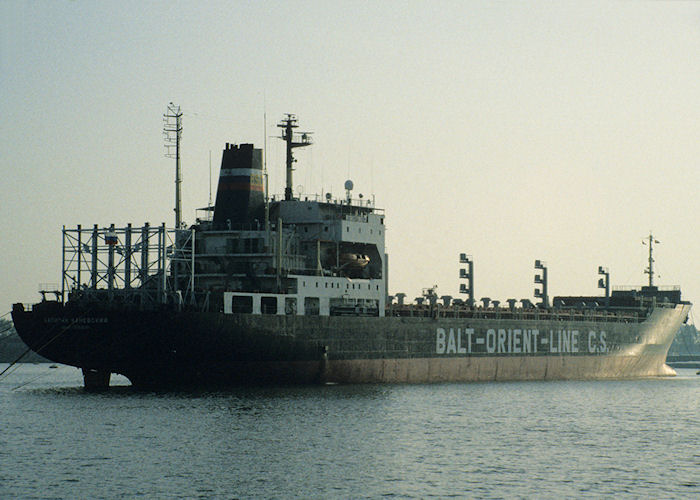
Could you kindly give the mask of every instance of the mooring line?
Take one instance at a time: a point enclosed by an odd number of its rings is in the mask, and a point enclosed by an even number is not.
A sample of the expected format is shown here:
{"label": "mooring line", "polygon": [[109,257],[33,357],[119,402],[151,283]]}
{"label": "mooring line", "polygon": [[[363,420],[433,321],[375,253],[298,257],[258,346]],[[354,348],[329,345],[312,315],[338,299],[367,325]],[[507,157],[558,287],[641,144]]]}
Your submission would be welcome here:
{"label": "mooring line", "polygon": [[[4,333],[13,329],[14,325],[11,321],[9,326],[5,329],[1,331],[0,330],[0,335],[2,335]],[[0,316],[0,319],[4,318],[10,314],[11,314],[11,311],[10,311]]]}
{"label": "mooring line", "polygon": [[[90,310],[78,317],[77,317],[54,336],[33,352],[41,355],[41,351],[64,333],[80,319],[85,317],[94,311]],[[0,379],[2,379],[3,375],[8,376],[10,375],[19,368],[19,361],[34,349],[28,347],[23,353],[4,370],[0,374]],[[14,390],[24,386],[46,375],[51,372],[46,372],[12,389]],[[100,346],[96,346],[91,352],[94,352]]]}
{"label": "mooring line", "polygon": [[31,351],[31,348],[29,348],[26,350],[16,359],[6,368],[1,372],[0,373],[0,378],[18,363],[27,353]]}
{"label": "mooring line", "polygon": [[[77,322],[81,318],[76,317],[71,323],[67,325],[53,337],[34,351],[38,354],[47,346],[55,340]],[[0,374],[0,378],[12,368],[19,363],[20,360],[33,350],[32,348],[27,348],[23,353],[4,370]]]}

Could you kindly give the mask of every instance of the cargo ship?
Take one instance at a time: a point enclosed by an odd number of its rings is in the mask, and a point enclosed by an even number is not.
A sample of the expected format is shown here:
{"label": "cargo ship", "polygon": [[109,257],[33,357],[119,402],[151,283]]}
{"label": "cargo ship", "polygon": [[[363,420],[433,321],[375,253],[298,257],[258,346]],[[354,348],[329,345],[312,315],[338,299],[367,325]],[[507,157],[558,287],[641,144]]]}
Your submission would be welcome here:
{"label": "cargo ship", "polygon": [[43,291],[41,302],[32,305],[14,304],[12,314],[17,333],[32,350],[53,361],[81,368],[87,390],[108,389],[111,373],[122,374],[137,388],[159,389],[267,384],[405,383],[653,377],[675,374],[665,361],[670,344],[691,309],[678,287],[662,288],[653,285],[653,236],[649,236],[649,285],[610,291],[608,270],[599,268],[601,296],[548,296],[547,264],[536,260],[535,301],[474,299],[474,259],[466,253],[454,258],[461,277],[460,298],[440,297],[432,287],[410,303],[403,292],[389,296],[385,214],[371,199],[353,198],[353,182],[346,181],[344,196],[304,196],[293,191],[294,150],[311,145],[311,133],[299,133],[297,117],[288,113],[278,124],[286,149],[286,186],[283,196],[269,196],[263,151],[250,144],[225,144],[215,200],[189,228],[181,221],[179,147],[182,113],[170,107],[176,149],[176,224],[172,229],[162,225],[63,228],[62,286]]}

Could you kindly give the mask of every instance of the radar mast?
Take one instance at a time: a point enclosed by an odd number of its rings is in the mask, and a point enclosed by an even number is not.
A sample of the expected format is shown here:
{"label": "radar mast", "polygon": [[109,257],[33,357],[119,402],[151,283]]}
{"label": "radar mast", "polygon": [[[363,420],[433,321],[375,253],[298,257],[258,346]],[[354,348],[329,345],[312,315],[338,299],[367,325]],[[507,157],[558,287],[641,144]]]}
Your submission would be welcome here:
{"label": "radar mast", "polygon": [[649,250],[648,253],[648,267],[644,271],[644,273],[649,275],[649,287],[653,287],[654,272],[653,267],[654,260],[653,257],[653,243],[660,244],[660,241],[656,240],[651,232],[650,232],[649,236],[642,241],[642,244],[647,245],[647,239],[648,241]]}
{"label": "radar mast", "polygon": [[282,134],[279,138],[283,139],[286,143],[286,176],[285,199],[288,201],[293,199],[292,184],[293,163],[297,161],[293,156],[293,148],[304,147],[312,144],[311,133],[307,132],[300,133],[295,137],[293,129],[298,128],[296,115],[287,113],[286,116],[277,126],[283,129]]}

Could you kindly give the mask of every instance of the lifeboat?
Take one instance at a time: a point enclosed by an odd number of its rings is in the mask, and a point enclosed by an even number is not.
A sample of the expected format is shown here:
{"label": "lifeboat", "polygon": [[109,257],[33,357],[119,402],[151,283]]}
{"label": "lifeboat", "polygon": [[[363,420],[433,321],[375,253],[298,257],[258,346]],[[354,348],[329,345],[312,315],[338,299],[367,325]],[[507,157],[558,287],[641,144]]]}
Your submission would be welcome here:
{"label": "lifeboat", "polygon": [[340,255],[340,263],[343,268],[363,269],[369,264],[370,260],[369,256],[364,254],[354,253],[344,253]]}

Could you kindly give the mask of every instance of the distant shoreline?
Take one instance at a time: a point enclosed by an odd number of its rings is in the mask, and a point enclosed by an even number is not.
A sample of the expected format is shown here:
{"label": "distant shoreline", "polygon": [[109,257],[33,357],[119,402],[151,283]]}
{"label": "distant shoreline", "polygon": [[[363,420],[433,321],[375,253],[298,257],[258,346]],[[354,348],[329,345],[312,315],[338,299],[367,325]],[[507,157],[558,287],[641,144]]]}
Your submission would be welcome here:
{"label": "distant shoreline", "polygon": [[[5,363],[10,363],[14,362],[27,351],[27,347],[17,334],[13,332],[9,335],[0,337],[0,362]],[[31,351],[28,351],[19,362],[26,363],[49,362],[51,361]]]}

